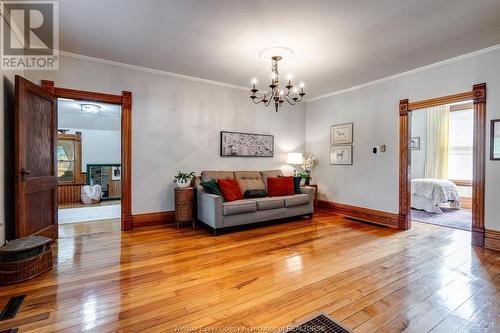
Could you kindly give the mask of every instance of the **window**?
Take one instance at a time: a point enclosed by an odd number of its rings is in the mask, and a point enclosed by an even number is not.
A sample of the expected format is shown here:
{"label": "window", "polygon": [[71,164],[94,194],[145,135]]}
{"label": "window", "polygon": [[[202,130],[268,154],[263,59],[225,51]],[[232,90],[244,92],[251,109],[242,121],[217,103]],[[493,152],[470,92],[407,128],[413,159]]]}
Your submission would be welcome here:
{"label": "window", "polygon": [[80,153],[80,133],[75,134],[58,134],[57,149],[58,173],[57,171],[58,182],[63,183],[78,183],[80,180],[80,160],[81,162]]}
{"label": "window", "polygon": [[454,180],[472,180],[473,158],[473,109],[467,109],[450,112],[449,142],[448,159],[448,178]]}

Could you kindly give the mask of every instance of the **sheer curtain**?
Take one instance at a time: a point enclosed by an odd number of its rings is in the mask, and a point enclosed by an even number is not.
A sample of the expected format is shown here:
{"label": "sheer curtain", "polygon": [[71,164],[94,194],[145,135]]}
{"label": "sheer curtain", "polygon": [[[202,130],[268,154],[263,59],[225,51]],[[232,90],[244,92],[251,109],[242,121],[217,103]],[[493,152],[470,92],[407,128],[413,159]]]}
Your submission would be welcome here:
{"label": "sheer curtain", "polygon": [[427,129],[426,152],[425,174],[425,178],[444,179],[448,179],[448,160],[449,138],[449,130],[450,106],[438,106],[427,109]]}

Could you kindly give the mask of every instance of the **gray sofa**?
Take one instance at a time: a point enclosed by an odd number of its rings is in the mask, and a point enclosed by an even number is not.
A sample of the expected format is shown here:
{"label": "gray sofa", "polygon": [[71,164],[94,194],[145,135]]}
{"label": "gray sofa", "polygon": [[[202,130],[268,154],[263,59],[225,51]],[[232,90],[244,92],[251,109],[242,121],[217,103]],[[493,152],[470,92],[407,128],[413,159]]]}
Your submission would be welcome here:
{"label": "gray sofa", "polygon": [[[221,196],[207,193],[200,184],[199,178],[197,181],[197,218],[212,228],[215,234],[222,229],[227,228],[290,217],[308,215],[310,218],[314,212],[314,188],[301,187],[301,193],[287,196],[255,198],[238,200],[224,203]],[[281,170],[272,170],[270,171],[203,171],[201,174],[201,181],[207,181],[213,179],[237,179],[240,184],[240,188],[253,189],[263,185],[267,188],[267,178],[282,176]]]}

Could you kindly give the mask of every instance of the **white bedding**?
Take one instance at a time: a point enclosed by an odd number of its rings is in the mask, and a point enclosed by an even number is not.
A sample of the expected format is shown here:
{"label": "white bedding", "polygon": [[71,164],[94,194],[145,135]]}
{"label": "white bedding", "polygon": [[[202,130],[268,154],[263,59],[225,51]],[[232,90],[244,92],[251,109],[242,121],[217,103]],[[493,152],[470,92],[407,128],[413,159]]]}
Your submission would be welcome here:
{"label": "white bedding", "polygon": [[460,208],[461,203],[460,196],[458,189],[454,183],[448,180],[434,179],[413,179],[411,182],[411,207],[417,209],[424,210],[431,213],[443,214],[443,213],[440,207],[441,204],[449,202],[452,208]]}

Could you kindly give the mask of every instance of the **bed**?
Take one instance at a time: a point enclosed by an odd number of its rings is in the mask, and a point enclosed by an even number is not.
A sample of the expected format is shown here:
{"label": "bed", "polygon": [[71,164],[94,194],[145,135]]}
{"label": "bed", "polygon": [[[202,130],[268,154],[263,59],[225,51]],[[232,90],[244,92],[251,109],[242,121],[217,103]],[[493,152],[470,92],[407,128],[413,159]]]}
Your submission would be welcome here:
{"label": "bed", "polygon": [[452,182],[448,180],[436,179],[411,179],[411,207],[420,210],[424,210],[429,213],[442,214],[443,212],[440,207],[440,204],[449,203],[452,208],[460,209],[461,201],[457,186]]}

